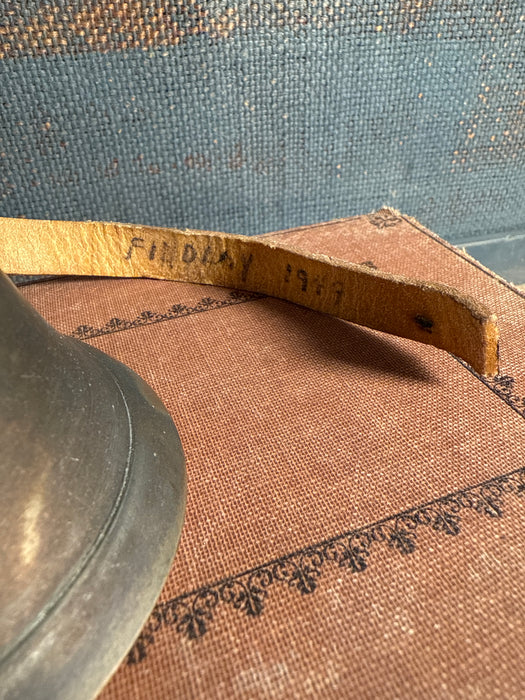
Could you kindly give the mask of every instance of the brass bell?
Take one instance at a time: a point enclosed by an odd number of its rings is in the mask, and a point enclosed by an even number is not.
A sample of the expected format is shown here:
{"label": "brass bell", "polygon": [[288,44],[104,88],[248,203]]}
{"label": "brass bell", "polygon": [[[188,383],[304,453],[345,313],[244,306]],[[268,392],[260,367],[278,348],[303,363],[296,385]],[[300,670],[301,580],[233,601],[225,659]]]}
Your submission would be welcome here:
{"label": "brass bell", "polygon": [[184,457],[175,426],[158,398],[147,385],[128,368],[86,344],[55,332],[33,309],[4,274],[0,272],[0,321],[3,335],[0,345],[0,468],[1,472],[0,517],[2,532],[0,579],[0,698],[90,698],[101,688],[128,650],[153,607],[170,568],[182,527],[186,493]]}
{"label": "brass bell", "polygon": [[[153,392],[126,367],[79,341],[59,335],[25,302],[5,276],[0,277],[0,321],[4,333],[0,347],[0,429],[0,468],[3,479],[0,508],[3,539],[0,578],[0,696],[11,698],[88,698],[96,693],[128,650],[154,604],[170,566],[181,530],[185,503],[184,457],[174,424]],[[328,257],[299,251],[274,240],[200,231],[185,231],[96,222],[61,222],[2,219],[0,225],[3,243],[1,264],[11,271],[157,277],[233,287],[273,295],[344,319],[442,348],[469,362],[476,371],[492,376],[498,372],[498,331],[495,315],[484,305],[454,289],[438,283],[414,280]],[[69,249],[88,251],[86,255],[69,257]]]}

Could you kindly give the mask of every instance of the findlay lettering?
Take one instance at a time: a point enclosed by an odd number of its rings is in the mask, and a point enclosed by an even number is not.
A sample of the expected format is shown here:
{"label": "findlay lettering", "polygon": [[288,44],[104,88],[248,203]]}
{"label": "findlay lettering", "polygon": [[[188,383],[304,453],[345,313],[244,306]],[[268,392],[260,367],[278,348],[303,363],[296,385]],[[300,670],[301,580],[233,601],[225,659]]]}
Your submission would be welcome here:
{"label": "findlay lettering", "polygon": [[[135,256],[139,255],[172,269],[178,260],[187,265],[196,264],[205,266],[218,265],[223,265],[231,269],[236,268],[237,260],[227,247],[220,251],[209,245],[203,249],[193,242],[188,242],[180,246],[176,241],[148,241],[140,237],[133,237],[130,242],[125,259],[129,261]],[[249,255],[240,254],[241,279],[245,283],[254,256],[250,253]]]}

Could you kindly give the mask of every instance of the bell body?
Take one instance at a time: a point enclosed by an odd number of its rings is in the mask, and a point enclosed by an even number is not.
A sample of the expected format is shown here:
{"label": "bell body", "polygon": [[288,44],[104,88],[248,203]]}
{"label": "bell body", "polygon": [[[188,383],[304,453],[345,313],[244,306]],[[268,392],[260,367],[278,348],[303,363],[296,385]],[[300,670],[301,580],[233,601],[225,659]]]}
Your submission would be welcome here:
{"label": "bell body", "polygon": [[0,698],[90,698],[97,692],[127,652],[154,605],[170,567],[180,535],[184,514],[186,485],[183,453],[175,425],[152,390],[128,368],[85,344],[57,333],[33,310],[3,273],[0,278],[0,514],[2,533],[0,572]]}

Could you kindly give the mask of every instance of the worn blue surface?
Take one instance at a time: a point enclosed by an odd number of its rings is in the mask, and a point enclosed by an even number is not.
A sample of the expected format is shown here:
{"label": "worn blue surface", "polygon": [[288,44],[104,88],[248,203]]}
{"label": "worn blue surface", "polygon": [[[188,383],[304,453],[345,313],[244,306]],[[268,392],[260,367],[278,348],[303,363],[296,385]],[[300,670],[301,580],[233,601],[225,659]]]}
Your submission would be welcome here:
{"label": "worn blue surface", "polygon": [[511,56],[522,44],[521,36],[476,40],[437,39],[431,34],[411,37],[378,32],[350,33],[311,28],[301,33],[285,27],[278,31],[255,29],[215,42],[205,35],[193,37],[183,45],[143,50],[11,58],[0,61],[0,215],[73,219],[99,219],[222,230],[251,234],[366,212],[387,204],[414,216],[452,242],[483,240],[525,230],[525,155],[523,130],[524,55]]}

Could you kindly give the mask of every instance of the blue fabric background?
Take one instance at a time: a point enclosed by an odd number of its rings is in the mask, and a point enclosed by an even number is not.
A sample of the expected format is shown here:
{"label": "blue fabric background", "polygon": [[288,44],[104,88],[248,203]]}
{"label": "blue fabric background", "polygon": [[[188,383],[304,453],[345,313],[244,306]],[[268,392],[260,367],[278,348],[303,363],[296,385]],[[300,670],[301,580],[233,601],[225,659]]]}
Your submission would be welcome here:
{"label": "blue fabric background", "polygon": [[[122,48],[122,36],[107,53],[84,43],[85,37],[65,34],[63,50],[17,49],[10,3],[0,3],[0,27],[12,34],[0,62],[0,215],[73,219],[99,219],[221,230],[251,234],[366,212],[387,204],[414,216],[454,243],[485,240],[525,231],[524,65],[524,12],[519,3],[460,3],[398,2],[354,3],[335,0],[318,10],[333,22],[278,23],[283,4],[265,3],[268,21],[254,22],[254,4],[239,3],[235,17],[253,18],[217,34],[207,29],[164,46],[150,42],[136,48]],[[226,3],[201,3],[207,12],[222,17]],[[328,9],[343,5],[349,10],[336,22]],[[309,15],[308,4],[297,1],[286,6]],[[406,8],[404,24],[389,25],[389,15],[398,21]],[[26,3],[29,15],[46,3]],[[184,9],[178,15],[180,22],[189,21]],[[427,9],[411,15],[411,6]]]}

